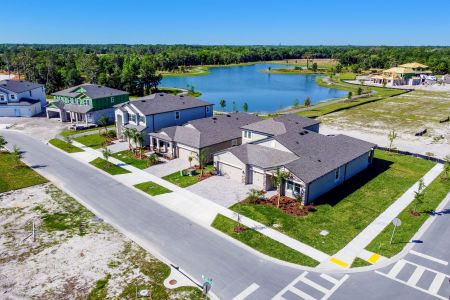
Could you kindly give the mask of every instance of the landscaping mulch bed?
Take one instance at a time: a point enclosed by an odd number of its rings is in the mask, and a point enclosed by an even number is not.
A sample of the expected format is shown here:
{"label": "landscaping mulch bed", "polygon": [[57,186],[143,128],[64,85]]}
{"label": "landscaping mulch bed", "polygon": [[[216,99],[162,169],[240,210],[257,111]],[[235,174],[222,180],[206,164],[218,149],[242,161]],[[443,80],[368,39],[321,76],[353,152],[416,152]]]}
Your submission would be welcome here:
{"label": "landscaping mulch bed", "polygon": [[[279,209],[285,213],[290,215],[299,216],[305,216],[312,212],[316,211],[315,206],[311,205],[303,205],[295,199],[285,196],[280,196],[280,202]],[[269,205],[277,207],[278,195],[275,195],[270,198],[266,200],[259,200],[257,204]]]}

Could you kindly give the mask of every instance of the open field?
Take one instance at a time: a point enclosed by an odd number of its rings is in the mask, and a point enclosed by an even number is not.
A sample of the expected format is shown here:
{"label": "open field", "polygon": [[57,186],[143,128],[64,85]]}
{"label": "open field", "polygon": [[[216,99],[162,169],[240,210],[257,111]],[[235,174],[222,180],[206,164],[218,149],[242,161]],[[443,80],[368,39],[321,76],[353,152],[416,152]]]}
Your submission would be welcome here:
{"label": "open field", "polygon": [[[87,210],[75,200],[51,184],[43,184],[20,190],[0,194],[0,283],[0,293],[4,299],[134,299],[136,290],[148,289],[152,299],[201,299],[201,292],[191,287],[172,290],[166,289],[162,282],[170,273],[169,267],[156,259],[143,249]],[[30,234],[33,220],[37,228],[36,241],[31,237],[24,239]]]}
{"label": "open field", "polygon": [[1,172],[0,181],[0,193],[12,190],[20,189],[38,184],[41,184],[47,182],[47,179],[46,179],[35,172],[32,169],[21,162],[17,165],[13,155],[8,152],[0,151],[0,168]]}
{"label": "open field", "polygon": [[[312,65],[313,63],[317,63],[318,67],[321,68],[330,68],[336,66],[338,63],[338,61],[333,59],[310,59],[308,64]],[[307,60],[305,59],[289,59],[285,60],[268,61],[265,63],[278,64],[285,64],[297,66],[306,66],[307,64]]]}
{"label": "open field", "polygon": [[[235,211],[240,213],[263,224],[280,224],[279,228],[273,228],[331,255],[341,249],[418,180],[435,164],[431,162],[407,156],[392,154],[376,150],[373,165],[367,170],[352,178],[345,184],[325,195],[315,201],[317,211],[311,213],[304,217],[297,217],[289,215],[270,205],[258,205],[242,202],[231,207]],[[330,231],[327,236],[322,236],[318,233],[322,230]]]}

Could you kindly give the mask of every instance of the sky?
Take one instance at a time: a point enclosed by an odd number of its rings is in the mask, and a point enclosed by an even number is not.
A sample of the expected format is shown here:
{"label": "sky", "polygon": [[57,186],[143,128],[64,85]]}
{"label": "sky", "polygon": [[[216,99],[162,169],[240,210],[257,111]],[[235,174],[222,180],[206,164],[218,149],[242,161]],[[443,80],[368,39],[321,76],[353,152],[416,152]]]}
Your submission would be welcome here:
{"label": "sky", "polygon": [[450,0],[421,1],[415,0],[379,0],[375,1],[351,0],[220,0],[57,0],[2,0],[2,15],[0,19],[0,43],[47,43],[52,44],[89,43],[106,44],[110,43],[131,44],[186,44],[217,45],[392,45],[435,45],[450,46]]}

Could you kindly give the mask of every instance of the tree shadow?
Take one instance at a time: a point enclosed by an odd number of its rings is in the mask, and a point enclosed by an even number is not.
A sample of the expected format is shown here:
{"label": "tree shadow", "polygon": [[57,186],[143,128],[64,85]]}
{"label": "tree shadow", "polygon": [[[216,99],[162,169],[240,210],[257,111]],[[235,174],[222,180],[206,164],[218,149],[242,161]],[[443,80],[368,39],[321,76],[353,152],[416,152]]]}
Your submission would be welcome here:
{"label": "tree shadow", "polygon": [[34,165],[30,166],[30,168],[35,169],[42,169],[47,167],[47,165],[41,164],[36,164],[38,165]]}
{"label": "tree shadow", "polygon": [[440,211],[428,210],[427,210],[422,213],[430,214],[428,215],[435,216],[450,215],[450,209],[445,209]]}
{"label": "tree shadow", "polygon": [[339,186],[326,193],[318,198],[313,202],[314,206],[326,204],[334,206],[347,197],[384,172],[389,169],[393,162],[377,158],[373,158],[372,164],[365,170],[357,174]]}

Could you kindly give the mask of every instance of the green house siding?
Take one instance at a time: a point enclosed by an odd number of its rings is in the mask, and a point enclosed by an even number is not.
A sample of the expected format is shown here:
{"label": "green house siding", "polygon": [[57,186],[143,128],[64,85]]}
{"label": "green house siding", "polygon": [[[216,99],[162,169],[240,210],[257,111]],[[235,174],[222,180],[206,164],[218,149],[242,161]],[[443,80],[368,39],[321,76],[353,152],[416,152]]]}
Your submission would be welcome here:
{"label": "green house siding", "polygon": [[89,105],[93,107],[93,111],[96,111],[111,108],[115,105],[129,101],[129,97],[127,93],[123,95],[102,98],[92,99],[86,96],[79,97],[77,98],[61,96],[54,96],[54,100],[61,101],[66,104]]}

